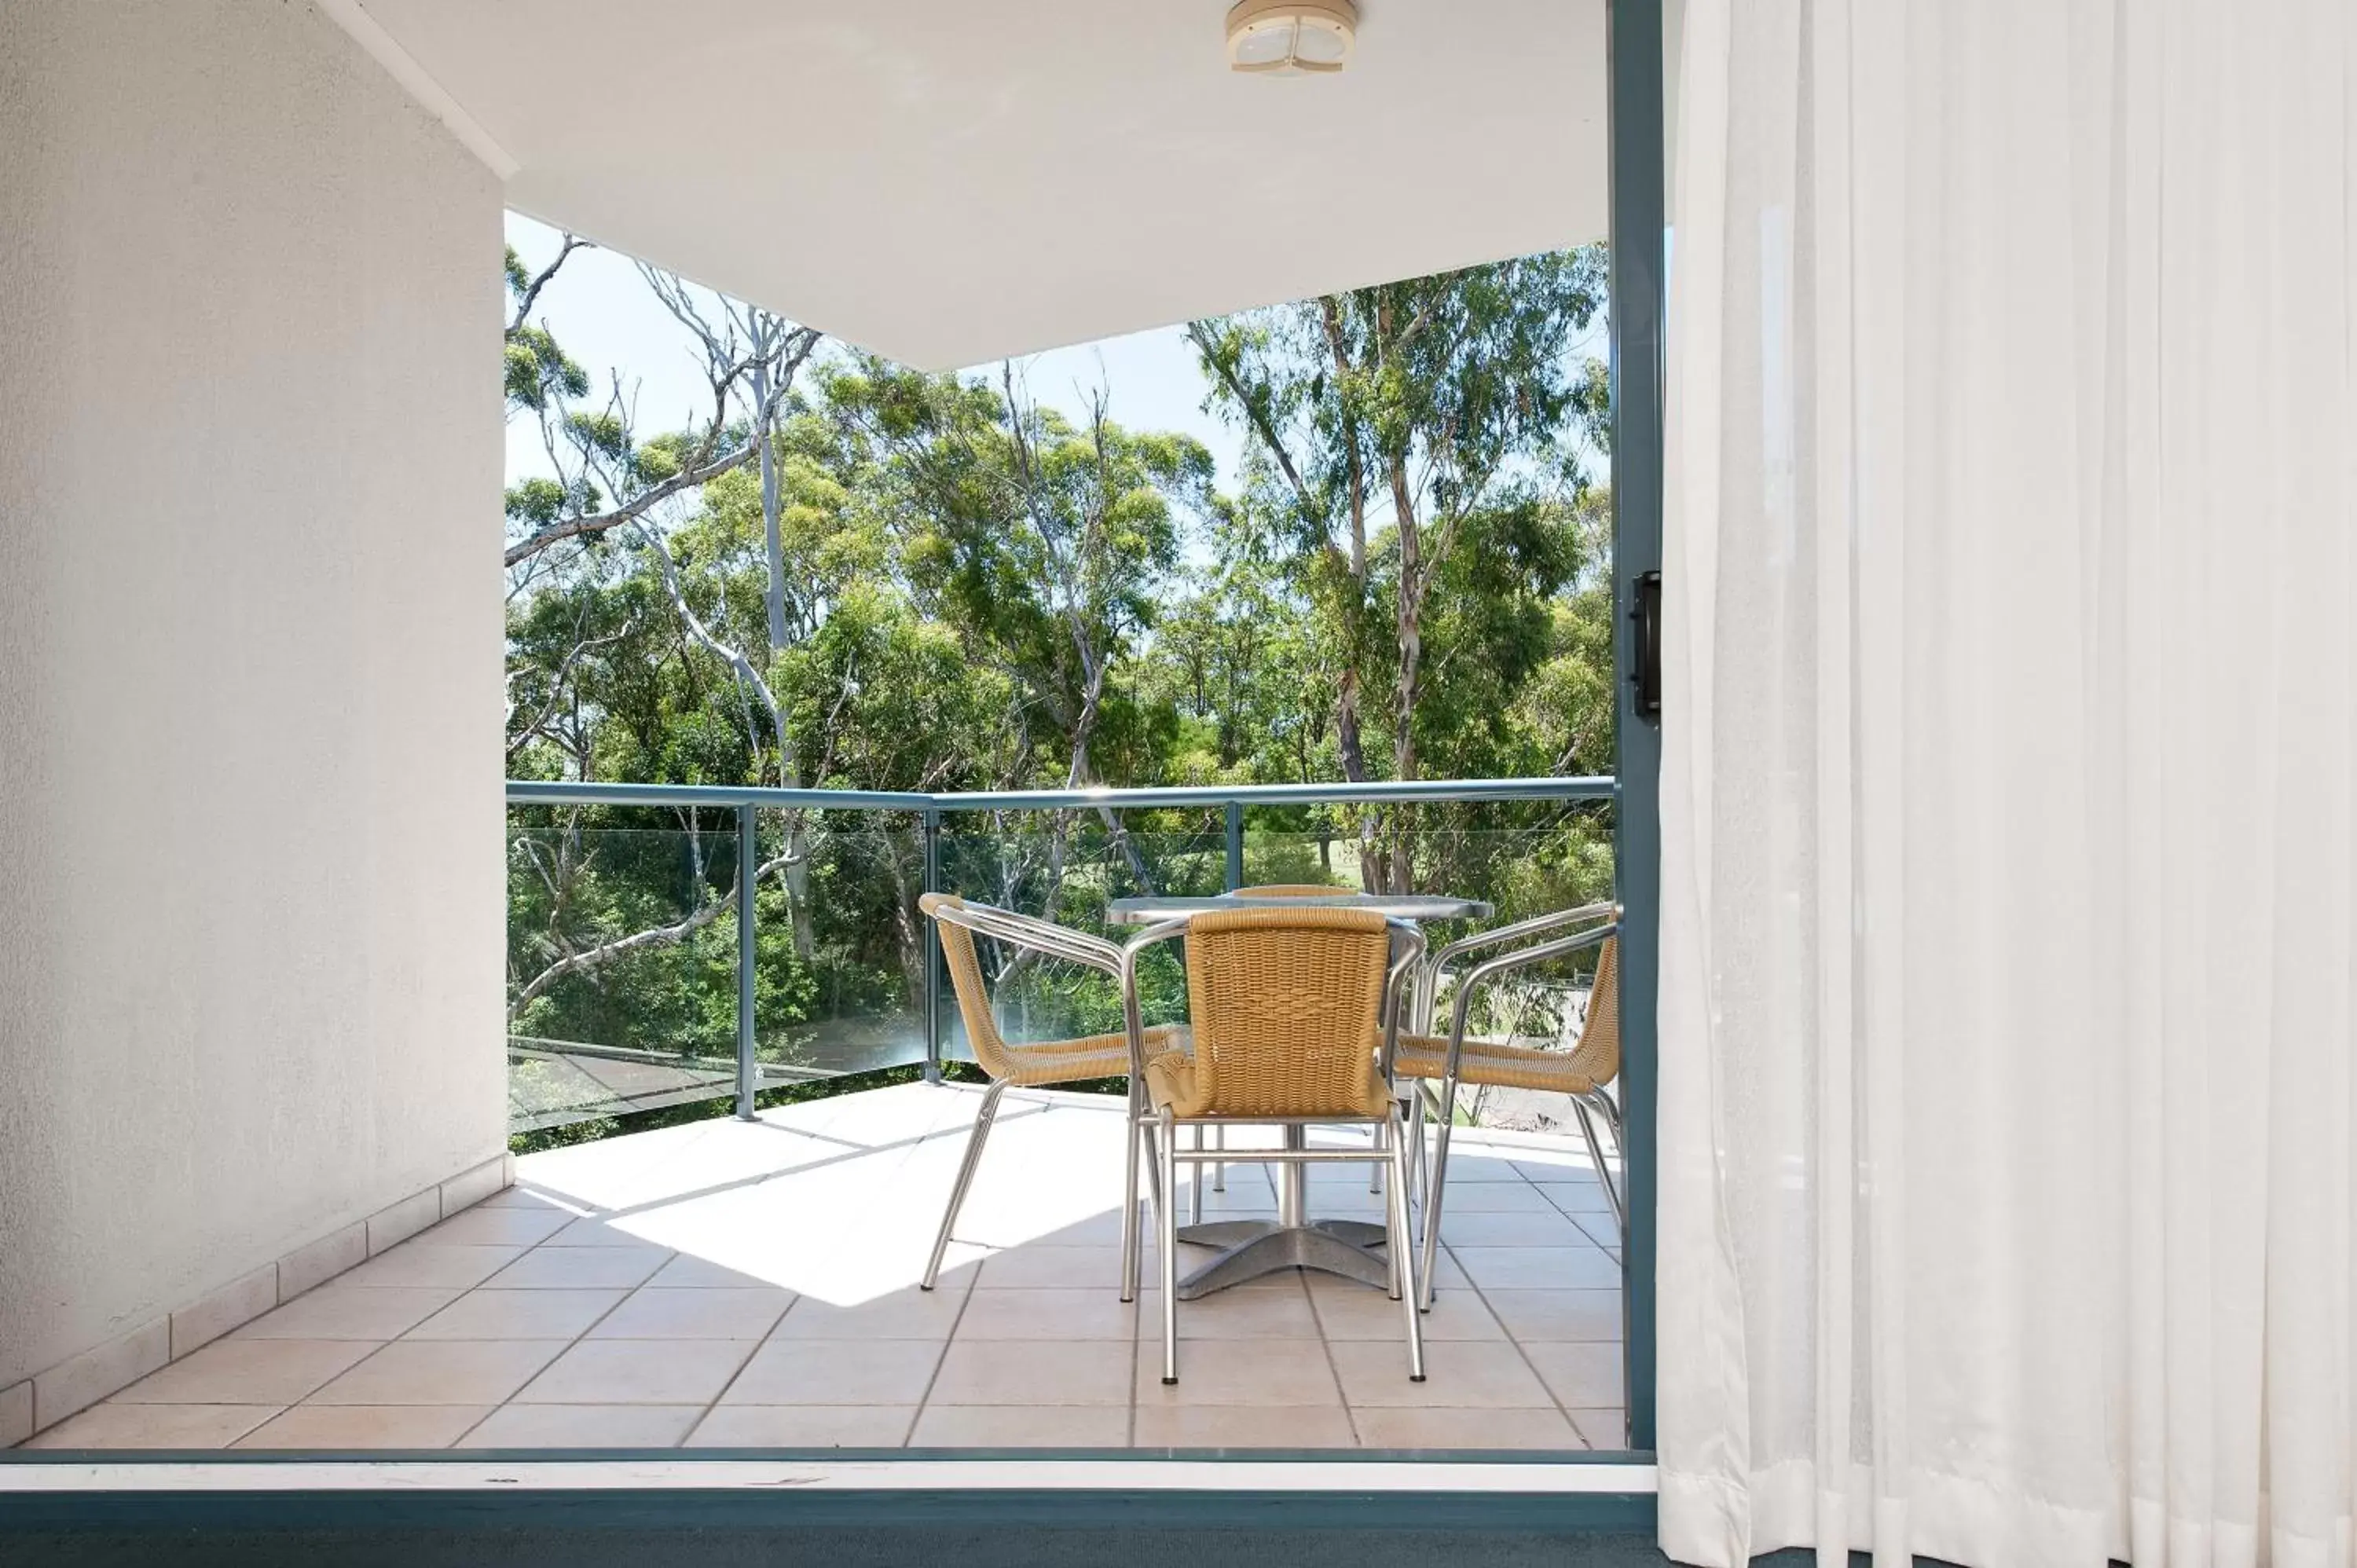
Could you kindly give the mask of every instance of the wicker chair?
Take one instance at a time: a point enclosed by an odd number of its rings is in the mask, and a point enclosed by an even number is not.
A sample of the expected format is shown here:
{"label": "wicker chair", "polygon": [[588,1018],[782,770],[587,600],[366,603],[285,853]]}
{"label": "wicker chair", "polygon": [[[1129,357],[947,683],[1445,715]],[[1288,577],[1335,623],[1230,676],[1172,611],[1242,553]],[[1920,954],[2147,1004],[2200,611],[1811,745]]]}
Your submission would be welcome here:
{"label": "wicker chair", "polygon": [[1149,1112],[1139,1120],[1140,1133],[1155,1154],[1165,1384],[1178,1381],[1176,1167],[1181,1159],[1200,1165],[1220,1156],[1177,1148],[1176,1130],[1182,1125],[1371,1123],[1377,1138],[1369,1151],[1297,1148],[1254,1152],[1254,1159],[1289,1164],[1356,1159],[1391,1164],[1388,1251],[1394,1296],[1405,1304],[1411,1379],[1422,1381],[1424,1371],[1407,1199],[1408,1148],[1399,1107],[1378,1061],[1377,1033],[1386,1015],[1386,990],[1415,972],[1415,962],[1394,963],[1394,923],[1371,911],[1341,908],[1235,908],[1197,915],[1184,928],[1193,1051],[1166,1050],[1145,1064]]}
{"label": "wicker chair", "polygon": [[[936,922],[965,1029],[977,1062],[990,1077],[922,1279],[921,1289],[933,1289],[956,1220],[972,1182],[1001,1099],[1009,1088],[1035,1088],[1124,1075],[1131,1079],[1130,1113],[1134,1118],[1141,1102],[1139,1066],[1147,1056],[1184,1055],[1185,1030],[1168,1026],[1139,1028],[1133,1006],[1124,1033],[1039,1043],[1010,1043],[998,1029],[974,942],[975,933],[1100,970],[1127,985],[1122,950],[1094,937],[986,905],[969,903],[950,895],[930,892],[920,898],[920,908]],[[1125,1197],[1131,1218],[1124,1223],[1123,1299],[1134,1297],[1137,1270],[1135,1236],[1138,1176],[1136,1141],[1129,1140]]]}
{"label": "wicker chair", "polygon": [[[1231,897],[1254,899],[1339,898],[1357,897],[1354,889],[1329,885],[1292,884],[1270,884],[1239,887],[1232,890]],[[1189,1186],[1191,1219],[1200,1222],[1204,1183],[1199,1178]],[[1225,1163],[1213,1165],[1210,1190],[1225,1191]],[[1222,1125],[1212,1128],[1212,1147],[1225,1149],[1225,1129]],[[1370,1191],[1380,1190],[1380,1171],[1371,1182]],[[1202,1130],[1199,1127],[1194,1134],[1198,1150],[1202,1147]]]}
{"label": "wicker chair", "polygon": [[[1622,1149],[1620,1111],[1607,1089],[1619,1075],[1620,1061],[1617,907],[1607,902],[1559,912],[1468,938],[1441,950],[1426,964],[1415,1002],[1416,1025],[1427,1032],[1437,987],[1452,965],[1484,948],[1505,946],[1510,950],[1472,965],[1456,986],[1449,1033],[1400,1032],[1389,1064],[1394,1079],[1415,1081],[1410,1134],[1424,1187],[1420,1265],[1423,1307],[1431,1304],[1453,1114],[1460,1084],[1555,1091],[1567,1094],[1617,1224],[1626,1228],[1625,1195],[1605,1157],[1596,1127],[1599,1119],[1609,1129],[1616,1156]],[[1475,993],[1503,974],[1592,948],[1598,949],[1597,968],[1578,1039],[1569,1051],[1466,1036],[1469,1009]],[[1438,1124],[1432,1158],[1425,1161],[1423,1123],[1428,1107]],[[1549,933],[1583,926],[1566,937]]]}

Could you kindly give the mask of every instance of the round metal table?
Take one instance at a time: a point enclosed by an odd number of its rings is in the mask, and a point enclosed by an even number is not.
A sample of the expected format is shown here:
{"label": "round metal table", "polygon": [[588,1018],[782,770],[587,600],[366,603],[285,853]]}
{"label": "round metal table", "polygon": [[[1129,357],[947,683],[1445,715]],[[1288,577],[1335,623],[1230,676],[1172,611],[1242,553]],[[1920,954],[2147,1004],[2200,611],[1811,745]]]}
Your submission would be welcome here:
{"label": "round metal table", "polygon": [[1339,908],[1367,909],[1389,918],[1415,922],[1488,918],[1493,907],[1482,900],[1439,895],[1370,895],[1340,890],[1334,897],[1248,897],[1231,895],[1200,897],[1139,897],[1113,899],[1107,906],[1106,918],[1109,923],[1144,925],[1208,911],[1237,908]]}
{"label": "round metal table", "polygon": [[[1307,1216],[1307,1165],[1278,1163],[1278,1219],[1206,1221],[1178,1229],[1180,1240],[1222,1248],[1219,1255],[1178,1283],[1176,1298],[1188,1301],[1286,1268],[1313,1268],[1389,1289],[1390,1265],[1378,1251],[1388,1240],[1384,1226],[1347,1219],[1310,1220]],[[1209,911],[1238,908],[1356,908],[1409,922],[1487,918],[1493,908],[1483,900],[1437,895],[1369,895],[1344,891],[1327,897],[1136,897],[1110,901],[1106,918],[1113,924],[1149,925]],[[1306,1147],[1306,1127],[1294,1122],[1281,1126],[1286,1149]],[[1235,1164],[1252,1164],[1249,1150],[1240,1150]]]}

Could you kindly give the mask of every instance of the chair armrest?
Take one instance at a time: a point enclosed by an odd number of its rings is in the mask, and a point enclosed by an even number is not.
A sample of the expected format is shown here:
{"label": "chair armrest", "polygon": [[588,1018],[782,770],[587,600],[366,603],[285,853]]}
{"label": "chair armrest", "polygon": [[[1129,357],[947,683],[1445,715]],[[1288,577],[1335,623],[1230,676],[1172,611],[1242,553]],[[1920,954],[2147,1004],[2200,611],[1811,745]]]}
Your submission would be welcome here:
{"label": "chair armrest", "polygon": [[1470,1002],[1475,993],[1499,976],[1575,953],[1619,935],[1618,920],[1569,936],[1555,939],[1485,960],[1467,972],[1454,997],[1445,1073],[1452,1079],[1458,1074]]}
{"label": "chair armrest", "polygon": [[1121,976],[1122,951],[1108,941],[1043,920],[992,906],[972,903],[938,894],[925,894],[919,903],[927,915],[1008,943],[1094,968],[1118,980]]}
{"label": "chair armrest", "polygon": [[1389,922],[1394,954],[1386,973],[1383,999],[1383,1032],[1377,1067],[1386,1083],[1390,1083],[1404,1007],[1411,986],[1420,985],[1428,941],[1419,927],[1405,921],[1394,919]]}
{"label": "chair armrest", "polygon": [[1185,933],[1188,922],[1180,918],[1153,924],[1134,935],[1117,950],[1114,972],[1120,985],[1134,1088],[1145,1082],[1146,1063],[1141,1006],[1136,980],[1138,963],[1146,949]]}
{"label": "chair armrest", "polygon": [[1417,983],[1417,1009],[1419,1019],[1428,1020],[1429,1007],[1437,999],[1439,983],[1451,965],[1468,954],[1501,943],[1524,940],[1564,927],[1598,919],[1617,919],[1620,912],[1619,904],[1607,900],[1545,914],[1470,935],[1446,945],[1430,959]]}

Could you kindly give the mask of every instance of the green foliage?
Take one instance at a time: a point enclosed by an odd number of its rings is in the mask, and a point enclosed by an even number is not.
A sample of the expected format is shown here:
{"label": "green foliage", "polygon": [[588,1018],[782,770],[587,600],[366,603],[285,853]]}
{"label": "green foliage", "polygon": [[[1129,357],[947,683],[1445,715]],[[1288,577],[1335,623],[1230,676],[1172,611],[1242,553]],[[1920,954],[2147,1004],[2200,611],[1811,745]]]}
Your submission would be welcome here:
{"label": "green foliage", "polygon": [[590,383],[587,371],[565,353],[545,328],[525,325],[509,332],[504,352],[506,398],[511,409],[541,410],[554,392],[573,398],[587,395]]}
{"label": "green foliage", "polygon": [[[1186,435],[1125,427],[1101,403],[1081,421],[1030,403],[1014,374],[932,376],[844,351],[814,361],[770,440],[773,491],[750,462],[683,491],[645,523],[536,559],[508,610],[511,773],[522,777],[932,790],[1609,772],[1613,740],[1608,497],[1587,472],[1606,454],[1609,379],[1576,352],[1603,298],[1603,257],[1592,251],[1547,255],[1195,324],[1209,399],[1247,432],[1246,467],[1232,494],[1218,492],[1211,454]],[[735,1033],[736,843],[726,815],[598,810],[521,813],[511,824],[509,952],[513,1032],[708,1062],[731,1056]],[[764,1058],[828,1070],[909,1055],[922,1010],[924,838],[900,812],[765,813],[759,852],[757,1031]],[[1508,802],[1405,809],[1256,808],[1247,821],[1246,880],[1426,887],[1489,897],[1507,918],[1610,894],[1610,818],[1600,805]],[[1216,811],[958,815],[939,842],[945,886],[1089,929],[1123,893],[1217,891],[1225,856]],[[623,502],[713,449],[712,432],[637,435],[618,412],[571,407],[590,383],[540,327],[510,334],[508,384]],[[1118,1028],[1119,1006],[1101,975],[993,954],[1001,1005],[1016,1032],[1054,1036]],[[508,492],[509,518],[534,532],[608,503],[597,483],[527,479]],[[1150,1021],[1185,1016],[1185,973],[1168,948],[1141,972]]]}

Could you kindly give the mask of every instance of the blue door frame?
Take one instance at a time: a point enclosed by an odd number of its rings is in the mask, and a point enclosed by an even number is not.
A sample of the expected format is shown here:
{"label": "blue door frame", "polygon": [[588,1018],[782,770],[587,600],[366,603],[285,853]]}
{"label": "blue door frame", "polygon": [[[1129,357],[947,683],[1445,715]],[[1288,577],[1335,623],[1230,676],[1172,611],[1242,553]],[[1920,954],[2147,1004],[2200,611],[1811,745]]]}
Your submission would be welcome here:
{"label": "blue door frame", "polygon": [[1620,952],[1627,1219],[1624,1347],[1630,1446],[1644,1453],[1654,1449],[1654,1301],[1660,865],[1660,718],[1641,690],[1648,628],[1641,618],[1646,584],[1659,585],[1663,532],[1666,190],[1663,14],[1661,0],[1609,0],[1612,473],[1617,685],[1616,767],[1618,791],[1616,862],[1624,912]]}

